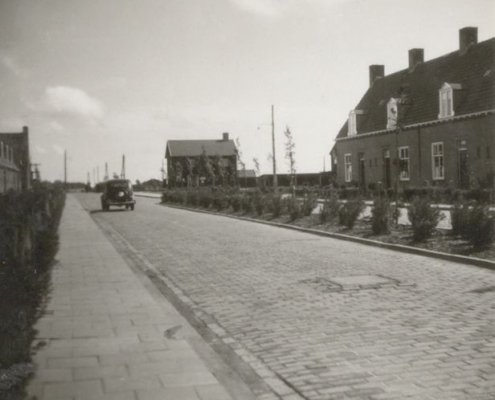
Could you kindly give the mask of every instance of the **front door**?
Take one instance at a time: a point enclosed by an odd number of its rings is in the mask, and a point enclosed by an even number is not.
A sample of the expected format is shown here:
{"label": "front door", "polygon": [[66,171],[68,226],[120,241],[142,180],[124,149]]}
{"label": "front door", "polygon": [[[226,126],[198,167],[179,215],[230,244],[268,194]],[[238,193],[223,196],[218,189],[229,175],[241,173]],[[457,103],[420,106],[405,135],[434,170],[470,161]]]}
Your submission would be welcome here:
{"label": "front door", "polygon": [[469,186],[469,166],[468,153],[466,148],[460,148],[459,151],[458,156],[459,162],[458,160],[459,170],[459,184],[461,188],[468,188]]}
{"label": "front door", "polygon": [[384,150],[383,152],[383,156],[384,174],[385,188],[387,189],[391,188],[391,170],[390,151],[388,150]]}
{"label": "front door", "polygon": [[365,164],[364,155],[363,153],[359,153],[358,155],[359,163],[359,184],[362,189],[365,189],[366,187],[365,174]]}

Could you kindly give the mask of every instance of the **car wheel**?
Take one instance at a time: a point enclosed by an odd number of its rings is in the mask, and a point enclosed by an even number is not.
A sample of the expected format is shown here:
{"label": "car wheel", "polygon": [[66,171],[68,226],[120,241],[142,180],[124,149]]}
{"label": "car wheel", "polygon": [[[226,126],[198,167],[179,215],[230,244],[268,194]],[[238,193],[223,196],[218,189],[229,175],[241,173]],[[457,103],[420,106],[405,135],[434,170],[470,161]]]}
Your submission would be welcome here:
{"label": "car wheel", "polygon": [[133,211],[135,206],[133,203],[131,206],[130,204],[131,211]]}

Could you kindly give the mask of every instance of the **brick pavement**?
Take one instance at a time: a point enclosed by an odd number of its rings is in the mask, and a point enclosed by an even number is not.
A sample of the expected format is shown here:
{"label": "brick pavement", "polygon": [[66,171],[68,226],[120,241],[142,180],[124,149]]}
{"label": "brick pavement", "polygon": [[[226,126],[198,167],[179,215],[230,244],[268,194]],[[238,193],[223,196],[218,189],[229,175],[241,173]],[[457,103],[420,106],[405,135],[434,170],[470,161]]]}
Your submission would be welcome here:
{"label": "brick pavement", "polygon": [[[494,399],[495,393],[495,272],[484,269],[327,238],[231,219],[157,206],[156,200],[140,199],[135,214],[102,213],[93,215],[101,222],[110,225],[131,243],[137,251],[164,274],[166,279],[181,290],[207,322],[213,320],[219,337],[227,344],[271,386],[275,398],[320,400],[339,399]],[[371,285],[335,285],[337,278],[371,275],[389,278],[395,283],[378,287]],[[97,207],[97,202],[89,195],[80,199],[89,209]]]}
{"label": "brick pavement", "polygon": [[231,400],[230,396],[191,346],[190,339],[197,335],[187,323],[146,278],[133,272],[108,241],[90,217],[72,196],[68,196],[60,228],[61,246],[53,273],[53,289],[44,315],[37,324],[38,333],[36,343],[40,348],[34,358],[37,368],[35,375],[28,388],[30,395],[36,395],[38,400],[150,400],[154,399],[187,400]]}

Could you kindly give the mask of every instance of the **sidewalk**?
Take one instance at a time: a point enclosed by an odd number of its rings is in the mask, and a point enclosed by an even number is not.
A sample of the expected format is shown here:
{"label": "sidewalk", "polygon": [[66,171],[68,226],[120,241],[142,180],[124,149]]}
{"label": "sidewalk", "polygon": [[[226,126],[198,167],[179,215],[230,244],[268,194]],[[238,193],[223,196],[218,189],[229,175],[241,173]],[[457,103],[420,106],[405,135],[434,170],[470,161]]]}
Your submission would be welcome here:
{"label": "sidewalk", "polygon": [[90,217],[73,197],[68,195],[60,229],[61,245],[52,277],[53,290],[44,315],[37,324],[38,333],[36,343],[41,347],[33,358],[38,368],[28,388],[29,394],[40,400],[155,400],[231,400],[229,395],[193,349],[187,338],[194,334],[192,329],[167,300],[156,290],[147,277],[135,274],[112,246]]}

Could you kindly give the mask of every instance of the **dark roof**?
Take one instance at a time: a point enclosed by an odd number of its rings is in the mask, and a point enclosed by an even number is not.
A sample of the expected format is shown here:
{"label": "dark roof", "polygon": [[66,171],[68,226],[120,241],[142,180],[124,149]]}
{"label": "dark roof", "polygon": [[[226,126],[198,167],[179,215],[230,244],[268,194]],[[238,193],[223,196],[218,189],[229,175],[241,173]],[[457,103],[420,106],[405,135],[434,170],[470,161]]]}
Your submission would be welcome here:
{"label": "dark roof", "polygon": [[[399,97],[401,91],[408,94],[408,101],[409,105],[403,106],[402,124],[405,125],[437,120],[439,109],[438,91],[445,82],[460,84],[462,89],[454,91],[454,108],[455,116],[489,110],[495,108],[495,38],[493,38],[470,46],[464,54],[456,51],[420,64],[411,72],[407,69],[396,72],[375,81],[365,94],[355,109],[364,111],[363,115],[357,115],[357,130],[358,134],[387,129],[387,103],[391,97]],[[347,136],[347,121],[338,133],[338,138]]]}
{"label": "dark roof", "polygon": [[256,174],[255,170],[250,169],[242,170],[244,169],[240,169],[237,171],[239,179],[240,178],[256,178]]}
{"label": "dark roof", "polygon": [[182,157],[186,156],[193,157],[199,156],[204,152],[209,156],[233,156],[237,154],[236,148],[233,140],[169,140],[167,143],[166,157]]}

